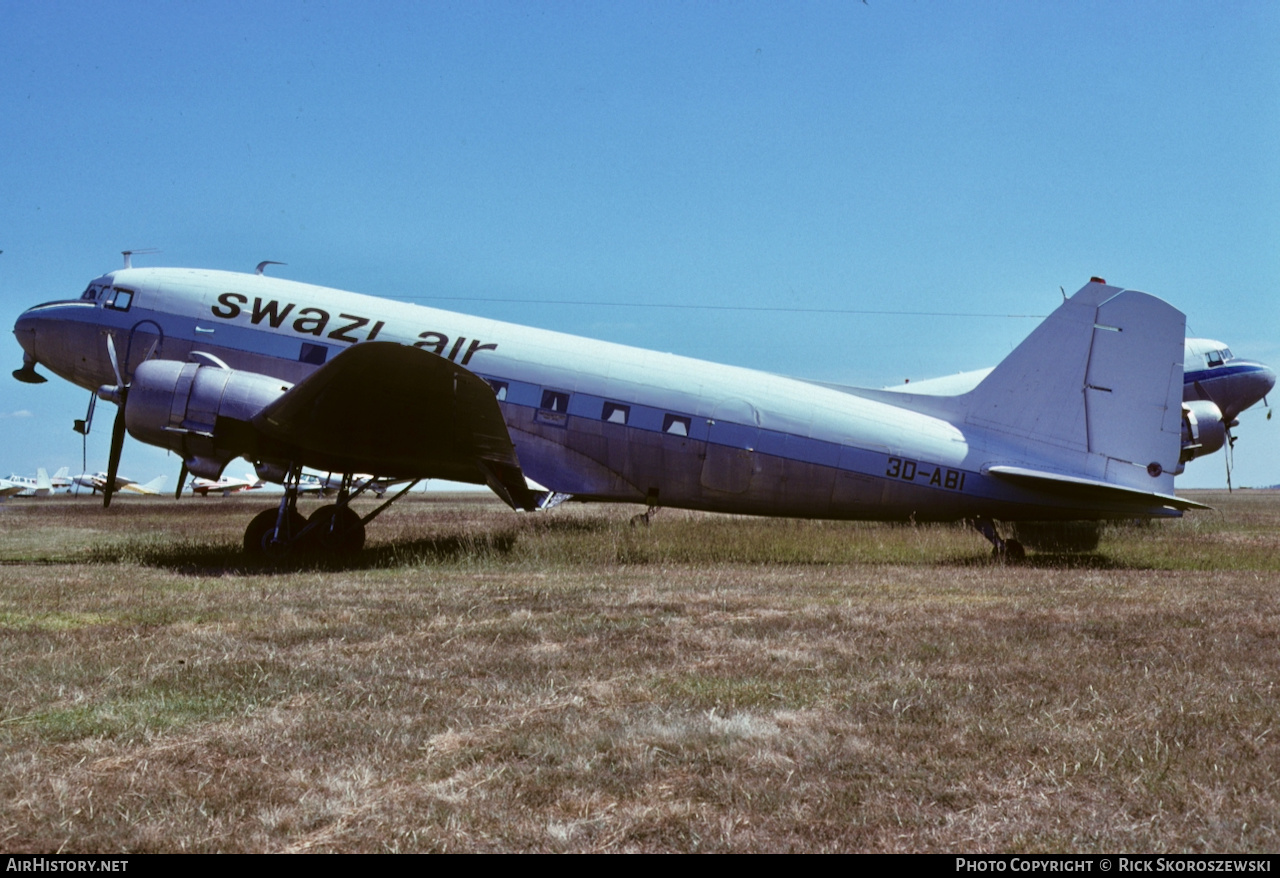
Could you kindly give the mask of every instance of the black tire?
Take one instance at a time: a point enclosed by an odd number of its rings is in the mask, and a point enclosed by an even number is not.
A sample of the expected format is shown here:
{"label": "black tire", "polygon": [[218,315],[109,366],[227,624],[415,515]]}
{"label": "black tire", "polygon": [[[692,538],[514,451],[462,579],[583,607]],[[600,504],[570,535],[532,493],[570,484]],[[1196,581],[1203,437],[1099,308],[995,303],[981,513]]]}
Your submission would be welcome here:
{"label": "black tire", "polygon": [[264,510],[252,519],[244,534],[244,549],[247,554],[257,556],[278,556],[286,554],[291,550],[293,537],[299,534],[307,521],[297,512],[290,513],[286,522],[288,534],[280,535],[285,539],[275,542],[273,538],[279,513],[278,507]]}
{"label": "black tire", "polygon": [[311,530],[307,534],[307,544],[325,552],[341,555],[357,554],[363,547],[365,539],[365,529],[359,515],[348,507],[329,504],[316,509],[306,521]]}

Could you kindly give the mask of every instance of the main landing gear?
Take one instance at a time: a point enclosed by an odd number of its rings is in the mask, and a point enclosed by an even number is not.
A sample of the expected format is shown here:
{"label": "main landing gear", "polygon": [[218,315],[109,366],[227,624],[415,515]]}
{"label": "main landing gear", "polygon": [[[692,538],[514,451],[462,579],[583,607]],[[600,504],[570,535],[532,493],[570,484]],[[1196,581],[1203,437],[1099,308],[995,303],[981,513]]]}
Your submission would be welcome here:
{"label": "main landing gear", "polygon": [[349,507],[350,502],[366,490],[373,480],[352,492],[352,476],[344,475],[336,503],[322,506],[304,518],[297,510],[301,467],[293,467],[284,481],[284,494],[277,508],[264,510],[252,519],[244,534],[244,550],[252,556],[281,557],[292,554],[316,554],[349,555],[359,552],[365,544],[365,525],[419,482],[414,480],[363,518]]}
{"label": "main landing gear", "polygon": [[1021,543],[1013,539],[1005,540],[1000,537],[992,520],[984,517],[972,519],[971,524],[993,544],[993,558],[1011,561],[1021,561],[1025,559],[1025,551]]}

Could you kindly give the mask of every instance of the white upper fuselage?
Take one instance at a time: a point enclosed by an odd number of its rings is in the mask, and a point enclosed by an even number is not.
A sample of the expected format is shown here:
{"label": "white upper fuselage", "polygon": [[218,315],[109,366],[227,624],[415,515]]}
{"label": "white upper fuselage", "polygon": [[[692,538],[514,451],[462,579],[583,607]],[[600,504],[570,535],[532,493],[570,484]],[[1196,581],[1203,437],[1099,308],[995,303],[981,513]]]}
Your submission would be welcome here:
{"label": "white upper fuselage", "polygon": [[[14,331],[29,357],[76,384],[90,389],[115,382],[104,335],[112,332],[126,376],[153,348],[156,359],[181,360],[207,353],[228,366],[296,383],[349,346],[374,339],[415,346],[447,358],[486,379],[495,390],[526,476],[548,489],[590,498],[756,513],[821,517],[959,518],[989,509],[1006,517],[1071,517],[1070,502],[1029,515],[1042,498],[984,475],[990,465],[1037,467],[1102,478],[1103,472],[1080,472],[1079,453],[1040,447],[1033,451],[1004,432],[951,421],[945,415],[777,375],[264,276],[206,270],[144,268],[118,270],[93,281],[81,300],[37,306],[22,314]],[[386,413],[353,410],[352,418],[378,418]]]}

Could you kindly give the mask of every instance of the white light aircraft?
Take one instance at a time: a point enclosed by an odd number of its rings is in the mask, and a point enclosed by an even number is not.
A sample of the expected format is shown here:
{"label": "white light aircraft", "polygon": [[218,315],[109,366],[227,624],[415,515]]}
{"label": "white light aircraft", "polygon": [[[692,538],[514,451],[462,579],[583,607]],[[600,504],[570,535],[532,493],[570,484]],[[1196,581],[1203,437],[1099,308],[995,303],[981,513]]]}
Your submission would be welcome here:
{"label": "white light aircraft", "polygon": [[21,314],[14,331],[25,353],[19,380],[39,382],[38,364],[118,405],[108,466],[115,475],[125,433],[180,454],[186,472],[213,479],[238,455],[253,460],[259,476],[286,487],[278,506],[258,514],[244,533],[247,552],[276,552],[313,547],[353,550],[363,545],[365,524],[395,497],[362,518],[350,508],[351,490],[305,519],[295,510],[302,467],[400,480],[435,478],[486,484],[515,509],[534,510],[572,495],[576,499],[791,517],[917,521],[970,520],[1001,555],[1021,556],[1023,547],[1000,536],[994,522],[1094,520],[1176,516],[1202,505],[1174,495],[1174,475],[1202,448],[1193,414],[1182,402],[1184,315],[1156,297],[1093,280],[1064,303],[974,389],[950,396],[832,386],[263,276],[206,270],[130,268],[93,280],[79,299],[36,306]]}
{"label": "white light aircraft", "polygon": [[62,467],[51,478],[45,468],[38,468],[36,477],[30,477],[13,474],[4,482],[12,485],[16,485],[24,489],[14,495],[22,497],[46,497],[59,490],[66,490],[72,483],[68,475],[69,467]]}
{"label": "white light aircraft", "polygon": [[385,480],[380,480],[369,474],[353,474],[349,478],[343,474],[328,473],[321,475],[303,472],[299,482],[299,491],[305,494],[310,493],[328,497],[338,495],[346,485],[347,490],[368,490],[381,499],[395,483]]}
{"label": "white light aircraft", "polygon": [[[92,474],[79,474],[73,478],[73,482],[77,485],[90,488],[94,494],[102,491],[106,497],[118,492],[126,492],[144,495],[158,495],[163,489],[164,484],[167,480],[167,476],[162,475],[145,484],[141,484],[130,478],[104,472],[99,472]],[[113,486],[108,491],[108,484]]]}
{"label": "white light aircraft", "polygon": [[259,489],[263,487],[265,483],[251,474],[246,474],[244,480],[232,477],[222,477],[215,479],[209,479],[193,477],[190,488],[192,492],[207,498],[210,493],[221,493],[223,497],[227,497],[234,493]]}

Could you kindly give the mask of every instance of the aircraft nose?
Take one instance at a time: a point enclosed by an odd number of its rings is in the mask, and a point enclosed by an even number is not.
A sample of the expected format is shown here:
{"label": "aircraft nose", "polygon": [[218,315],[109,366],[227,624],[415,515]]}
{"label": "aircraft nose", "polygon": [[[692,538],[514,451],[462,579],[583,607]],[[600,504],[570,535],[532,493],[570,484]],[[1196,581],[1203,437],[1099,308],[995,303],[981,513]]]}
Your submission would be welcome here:
{"label": "aircraft nose", "polygon": [[24,351],[22,367],[12,373],[16,379],[25,383],[42,383],[47,380],[34,370],[37,363],[36,344],[38,319],[33,315],[30,309],[18,317],[13,330],[17,341]]}
{"label": "aircraft nose", "polygon": [[27,353],[34,354],[34,345],[36,326],[36,320],[32,315],[31,308],[21,314],[15,323],[13,331],[19,343]]}
{"label": "aircraft nose", "polygon": [[1258,363],[1258,368],[1255,374],[1255,380],[1259,397],[1265,397],[1274,387],[1276,383],[1276,374],[1274,370],[1264,364]]}

